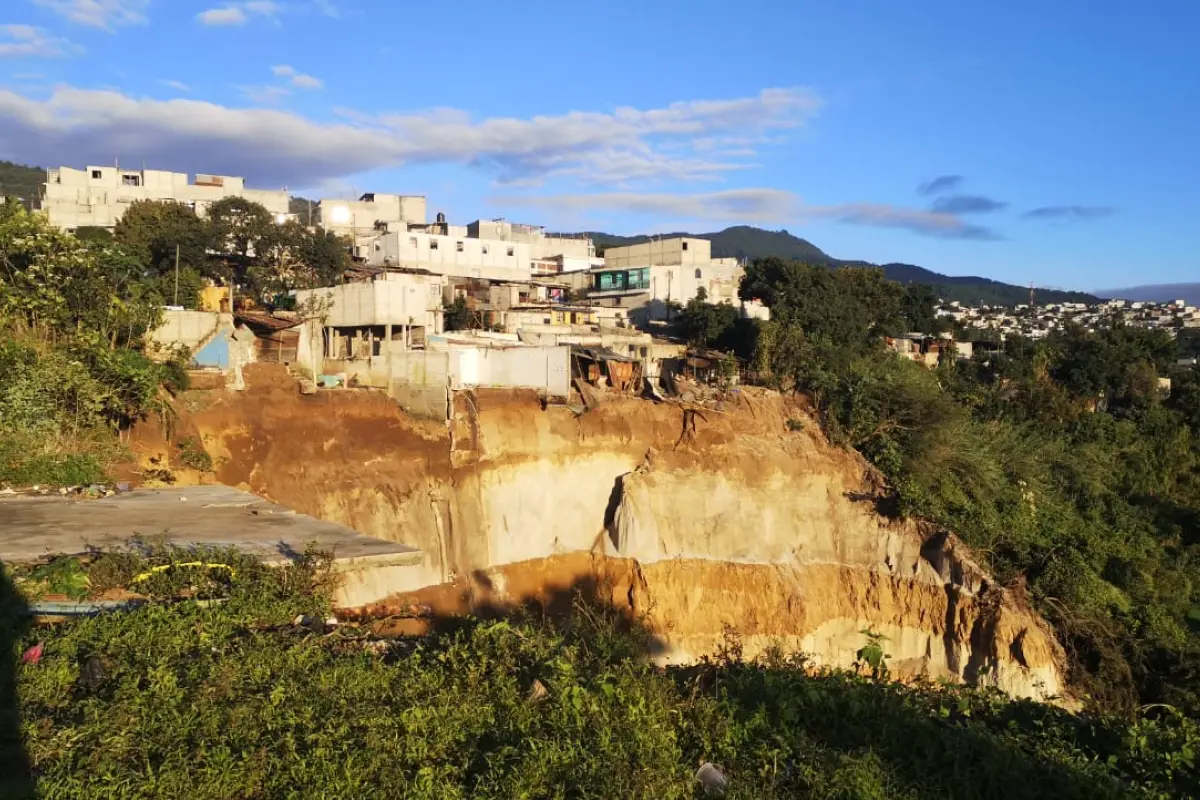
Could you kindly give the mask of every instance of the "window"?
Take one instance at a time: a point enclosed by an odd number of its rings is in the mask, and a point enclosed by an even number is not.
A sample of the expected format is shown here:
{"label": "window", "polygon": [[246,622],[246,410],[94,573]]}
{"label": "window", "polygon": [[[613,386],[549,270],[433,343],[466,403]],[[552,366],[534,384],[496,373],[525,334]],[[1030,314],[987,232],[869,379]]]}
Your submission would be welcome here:
{"label": "window", "polygon": [[456,242],[456,252],[464,252],[464,244],[461,240]]}
{"label": "window", "polygon": [[99,170],[92,170],[91,175],[92,179],[102,179],[102,172]]}
{"label": "window", "polygon": [[416,237],[409,237],[409,246],[415,248],[418,246],[418,241]]}
{"label": "window", "polygon": [[122,184],[125,186],[131,186],[135,187],[140,186],[141,181],[139,175],[133,175],[127,174],[122,176]]}
{"label": "window", "polygon": [[551,319],[550,317],[546,317],[544,318],[543,319],[543,324],[548,325],[552,324],[551,323]]}
{"label": "window", "polygon": [[487,255],[489,251],[488,249],[488,245],[484,244],[482,245],[481,246],[481,251],[483,255]]}
{"label": "window", "polygon": [[374,249],[376,252],[380,252],[382,248],[381,247],[380,243],[376,242],[374,244]]}
{"label": "window", "polygon": [[511,247],[507,247],[507,256],[511,257],[514,256],[515,248]]}
{"label": "window", "polygon": [[701,269],[696,269],[695,272],[695,279],[699,280],[702,279],[702,273]]}
{"label": "window", "polygon": [[430,239],[430,250],[438,250],[438,240],[434,239]]}
{"label": "window", "polygon": [[682,243],[682,250],[687,251],[688,249],[688,242],[684,241]]}

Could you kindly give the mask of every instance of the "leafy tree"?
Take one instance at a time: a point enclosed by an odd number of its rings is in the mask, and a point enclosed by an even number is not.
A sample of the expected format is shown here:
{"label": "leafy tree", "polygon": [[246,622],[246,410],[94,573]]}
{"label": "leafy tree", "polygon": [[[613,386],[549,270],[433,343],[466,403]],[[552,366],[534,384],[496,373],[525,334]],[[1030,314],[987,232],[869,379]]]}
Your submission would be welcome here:
{"label": "leafy tree", "polygon": [[281,296],[293,290],[329,286],[340,282],[346,267],[350,264],[348,240],[321,229],[310,229],[294,221],[289,221],[281,225],[272,225],[259,242],[255,255],[247,272],[247,278],[252,288],[264,299]]}
{"label": "leafy tree", "polygon": [[0,322],[34,331],[35,335],[53,338],[88,333],[113,343],[134,341],[157,322],[160,300],[142,286],[140,265],[126,249],[111,245],[86,245],[74,237],[51,226],[43,216],[29,212],[19,205],[7,204],[0,208]]}
{"label": "leafy tree", "polygon": [[105,244],[110,243],[114,241],[114,237],[112,232],[106,228],[91,226],[83,226],[76,229],[74,233],[77,239],[86,243]]}
{"label": "leafy tree", "polygon": [[451,304],[444,309],[444,329],[448,331],[472,329],[475,325],[475,318],[464,297],[460,296],[455,298]]}
{"label": "leafy tree", "polygon": [[845,268],[833,271],[821,267],[775,258],[754,261],[747,269],[739,291],[742,300],[758,299],[771,309],[773,319],[777,319],[784,325],[797,325],[810,339],[823,339],[857,351],[875,348],[881,335],[899,333],[904,326],[901,316],[902,287],[885,279],[882,270],[871,268]]}
{"label": "leafy tree", "polygon": [[177,252],[180,268],[189,268],[202,275],[209,274],[207,251],[212,241],[210,227],[187,206],[176,202],[144,200],[132,203],[115,227],[114,240],[129,249],[149,276],[159,276],[174,272]]}
{"label": "leafy tree", "polygon": [[900,312],[906,328],[910,331],[920,332],[928,334],[936,334],[950,329],[947,323],[935,314],[939,299],[933,287],[926,284],[910,284],[904,288],[901,300]]}
{"label": "leafy tree", "polygon": [[728,303],[718,304],[707,303],[703,297],[698,296],[691,299],[674,319],[678,330],[690,343],[702,346],[716,345],[718,341],[728,336],[739,319],[739,311]]}
{"label": "leafy tree", "polygon": [[265,241],[272,233],[275,222],[269,211],[262,205],[239,197],[226,197],[212,204],[208,209],[207,218],[211,231],[213,245],[219,252],[238,257],[245,263],[264,245]]}

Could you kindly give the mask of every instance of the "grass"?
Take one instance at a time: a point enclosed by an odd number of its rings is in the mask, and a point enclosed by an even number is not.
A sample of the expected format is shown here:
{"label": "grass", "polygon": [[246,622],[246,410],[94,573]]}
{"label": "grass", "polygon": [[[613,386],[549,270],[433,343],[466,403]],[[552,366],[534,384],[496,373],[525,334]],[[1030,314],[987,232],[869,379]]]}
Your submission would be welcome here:
{"label": "grass", "polygon": [[75,486],[103,482],[107,475],[107,468],[124,454],[116,446],[88,447],[53,446],[10,431],[0,431],[0,485],[6,484],[14,487],[45,486]]}
{"label": "grass", "polygon": [[[905,687],[850,673],[813,672],[802,659],[775,653],[753,664],[740,661],[735,639],[718,659],[683,669],[660,670],[645,659],[646,633],[610,609],[577,603],[575,614],[555,621],[534,616],[460,621],[420,640],[379,640],[368,626],[312,624],[328,615],[327,561],[311,553],[295,567],[273,570],[232,552],[149,550],[145,553],[107,555],[83,564],[90,591],[133,585],[151,601],[138,609],[30,630],[11,612],[3,620],[11,657],[41,642],[41,660],[13,668],[25,755],[40,798],[204,798],[335,797],[486,798],[692,798],[700,791],[692,778],[702,758],[721,764],[730,776],[729,798],[1110,797],[1198,796],[1197,726],[1166,709],[1137,722],[1085,717],[991,693],[947,686]],[[13,731],[0,730],[0,775],[16,775],[20,766]],[[18,589],[76,573],[61,563],[49,573],[12,575]],[[0,781],[2,797],[22,797],[20,784]]]}

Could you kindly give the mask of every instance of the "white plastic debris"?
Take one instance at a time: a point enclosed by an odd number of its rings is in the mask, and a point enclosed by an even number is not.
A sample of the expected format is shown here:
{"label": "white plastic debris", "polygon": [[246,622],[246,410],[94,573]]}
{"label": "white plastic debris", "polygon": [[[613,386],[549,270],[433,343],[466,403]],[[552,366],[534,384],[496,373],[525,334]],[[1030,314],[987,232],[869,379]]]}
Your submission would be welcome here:
{"label": "white plastic debris", "polygon": [[703,761],[696,773],[695,778],[701,785],[707,797],[724,797],[728,788],[729,780],[722,768],[709,762]]}

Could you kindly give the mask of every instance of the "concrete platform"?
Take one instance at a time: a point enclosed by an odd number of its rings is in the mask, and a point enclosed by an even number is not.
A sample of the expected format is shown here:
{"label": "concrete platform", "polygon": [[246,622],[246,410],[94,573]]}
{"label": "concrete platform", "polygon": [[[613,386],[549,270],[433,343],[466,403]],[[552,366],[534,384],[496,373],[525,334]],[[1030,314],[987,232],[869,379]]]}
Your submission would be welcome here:
{"label": "concrete platform", "polygon": [[135,537],[176,545],[230,546],[261,557],[266,563],[283,564],[303,553],[310,544],[334,554],[334,567],[343,575],[335,601],[342,608],[374,603],[393,593],[412,590],[423,585],[422,550],[361,534],[350,528],[297,513],[251,494],[224,486],[199,486],[183,488],[143,489],[92,501],[75,497],[15,495],[0,496],[0,562],[26,562],[61,554],[82,554],[90,548],[103,550],[124,547]]}

